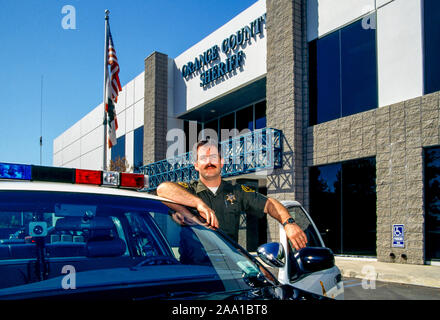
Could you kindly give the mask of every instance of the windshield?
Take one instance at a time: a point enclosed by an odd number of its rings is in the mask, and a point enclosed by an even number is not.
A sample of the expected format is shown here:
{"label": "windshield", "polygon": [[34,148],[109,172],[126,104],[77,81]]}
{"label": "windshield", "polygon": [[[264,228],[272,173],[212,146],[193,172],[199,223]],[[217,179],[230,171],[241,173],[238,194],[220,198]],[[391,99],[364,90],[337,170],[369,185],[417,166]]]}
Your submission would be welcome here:
{"label": "windshield", "polygon": [[[185,284],[184,289],[207,292],[249,289],[265,285],[270,281],[276,281],[259,263],[217,231],[206,228],[202,219],[189,209],[181,206],[143,198],[90,194],[56,192],[2,191],[0,195],[0,273],[0,297],[11,292],[17,293],[21,290],[53,290],[98,287],[104,285],[117,285],[121,283],[143,284],[166,283],[171,286],[175,283],[185,281],[205,281],[207,285],[191,289]],[[66,274],[73,277],[66,283]]]}

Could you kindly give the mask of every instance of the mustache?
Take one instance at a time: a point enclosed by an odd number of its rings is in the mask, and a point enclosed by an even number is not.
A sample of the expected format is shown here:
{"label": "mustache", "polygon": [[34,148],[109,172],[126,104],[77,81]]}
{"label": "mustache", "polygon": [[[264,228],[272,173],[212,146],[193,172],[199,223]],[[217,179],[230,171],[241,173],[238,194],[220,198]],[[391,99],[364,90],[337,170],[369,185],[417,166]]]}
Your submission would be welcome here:
{"label": "mustache", "polygon": [[203,168],[206,169],[212,167],[213,168],[217,168],[217,166],[213,164],[208,164]]}

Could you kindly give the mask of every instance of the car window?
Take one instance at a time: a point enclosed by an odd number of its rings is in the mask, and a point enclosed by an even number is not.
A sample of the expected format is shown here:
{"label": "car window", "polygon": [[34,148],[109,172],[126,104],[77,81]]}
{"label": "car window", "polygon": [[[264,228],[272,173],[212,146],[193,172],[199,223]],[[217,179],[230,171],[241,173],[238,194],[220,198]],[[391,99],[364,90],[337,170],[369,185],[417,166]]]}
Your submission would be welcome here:
{"label": "car window", "polygon": [[307,246],[310,247],[320,247],[322,246],[318,236],[314,227],[302,208],[299,206],[292,206],[287,208],[289,213],[298,225],[305,233],[307,237],[308,241]]}
{"label": "car window", "polygon": [[[287,208],[289,213],[298,225],[304,232],[306,235],[308,240],[307,247],[322,247],[321,243],[315,229],[303,209],[299,206],[292,206]],[[298,266],[294,258],[294,254],[289,254],[288,274],[290,281],[295,281],[298,277]],[[289,251],[294,252],[297,250],[289,242],[290,246]]]}
{"label": "car window", "polygon": [[[161,278],[174,278],[197,279],[204,273],[211,281],[211,286],[200,286],[206,290],[242,290],[276,281],[260,264],[217,231],[206,228],[203,220],[190,209],[180,206],[174,206],[154,200],[134,197],[58,192],[0,191],[0,272],[8,277],[0,277],[0,297],[3,289],[38,283],[53,284],[58,291],[60,286],[58,282],[50,282],[51,279],[62,279],[65,266],[71,266],[77,274],[89,275],[96,270],[106,270],[90,277],[94,284],[102,282],[118,284],[126,276],[132,282],[134,278],[143,283]],[[148,268],[159,267],[153,272],[148,272]],[[108,270],[116,270],[114,275]]]}

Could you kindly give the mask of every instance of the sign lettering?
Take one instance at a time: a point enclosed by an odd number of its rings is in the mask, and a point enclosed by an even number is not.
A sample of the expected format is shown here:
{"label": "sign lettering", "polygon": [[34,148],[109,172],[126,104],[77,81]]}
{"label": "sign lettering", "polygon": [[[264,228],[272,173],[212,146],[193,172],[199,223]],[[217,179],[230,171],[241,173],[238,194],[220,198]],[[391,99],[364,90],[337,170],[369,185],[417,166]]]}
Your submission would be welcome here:
{"label": "sign lettering", "polygon": [[[221,43],[221,51],[229,56],[223,61],[217,62],[220,58],[219,52],[220,48],[217,44],[200,54],[192,60],[186,63],[181,69],[182,77],[188,81],[196,72],[200,72],[200,86],[204,87],[216,80],[222,78],[227,74],[239,68],[243,65],[245,57],[245,53],[239,49],[252,44],[252,38],[256,39],[257,35],[262,33],[266,22],[266,14],[264,14],[224,39]],[[215,61],[216,64],[212,65]]]}

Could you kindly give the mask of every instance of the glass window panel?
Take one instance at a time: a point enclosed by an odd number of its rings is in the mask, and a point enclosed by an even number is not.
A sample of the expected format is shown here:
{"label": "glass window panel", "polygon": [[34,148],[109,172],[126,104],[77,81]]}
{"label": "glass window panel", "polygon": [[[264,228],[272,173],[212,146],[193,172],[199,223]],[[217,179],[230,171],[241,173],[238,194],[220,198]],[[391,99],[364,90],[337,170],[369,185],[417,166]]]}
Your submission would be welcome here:
{"label": "glass window panel", "polygon": [[341,179],[341,164],[333,164],[329,165],[314,167],[310,168],[310,214],[317,227],[320,232],[326,246],[332,249],[336,253],[341,253]]}
{"label": "glass window panel", "polygon": [[184,120],[184,126],[185,142],[185,150],[188,151],[190,150],[189,143],[189,121]]}
{"label": "glass window panel", "polygon": [[310,107],[315,110],[316,116],[316,123],[312,124],[320,123],[339,118],[341,113],[340,88],[340,59],[339,36],[339,32],[335,32],[316,41],[315,45],[311,46],[311,50],[317,50],[310,55],[315,58],[316,60],[309,62],[314,64],[315,74],[316,92],[311,92],[315,94],[310,101],[316,103]]}
{"label": "glass window panel", "polygon": [[436,0],[424,0],[424,69],[425,85],[424,92],[427,94],[440,90],[440,40],[440,1]]}
{"label": "glass window panel", "polygon": [[204,128],[204,138],[207,138],[209,135],[209,131],[206,131],[209,129],[214,130],[216,136],[210,138],[216,138],[214,139],[218,140],[218,119],[216,119],[205,123]]}
{"label": "glass window panel", "polygon": [[342,251],[346,254],[369,255],[376,255],[376,173],[375,158],[366,158],[362,159],[345,162],[342,165],[342,213],[343,219],[342,223],[343,237],[343,242]]}
{"label": "glass window panel", "polygon": [[308,73],[309,81],[309,125],[312,126],[317,124],[317,40],[316,40],[309,43],[308,49],[309,59],[309,75]]}
{"label": "glass window panel", "polygon": [[250,106],[245,108],[238,111],[237,110],[236,116],[236,120],[237,128],[240,132],[245,129],[251,130],[252,132],[253,128],[253,106]]}
{"label": "glass window panel", "polygon": [[314,167],[310,168],[310,213],[322,236],[326,246],[330,248],[336,253],[363,255],[376,255],[376,173],[375,158],[365,158],[334,164]]}
{"label": "glass window panel", "polygon": [[257,103],[255,106],[255,129],[259,129],[266,128],[266,122],[267,124],[266,117],[266,101],[264,101]]}
{"label": "glass window panel", "polygon": [[139,168],[143,165],[143,147],[144,133],[143,126],[140,127],[134,130],[134,172],[139,172]]}
{"label": "glass window panel", "polygon": [[362,26],[362,19],[319,39],[309,43],[309,124],[313,125],[375,108],[378,104],[376,38],[376,30],[372,28],[366,30]]}
{"label": "glass window panel", "polygon": [[376,108],[378,103],[377,90],[377,78],[376,39],[375,41],[376,33],[374,28],[365,29],[362,25],[362,19],[342,29],[341,30],[341,58],[342,116],[346,116],[357,113]]}
{"label": "glass window panel", "polygon": [[[199,123],[195,121],[186,121],[185,119],[184,124],[184,130],[186,142],[185,143],[185,152],[189,152],[192,151],[193,145],[194,144],[198,141],[199,137],[199,135],[202,129],[202,125]],[[195,135],[193,136],[190,135]]]}
{"label": "glass window panel", "polygon": [[227,115],[220,118],[220,130],[221,128],[220,135],[220,140],[223,141],[227,140],[236,135],[234,133],[232,130],[235,129],[235,113],[232,113]]}
{"label": "glass window panel", "polygon": [[116,161],[117,158],[121,158],[125,157],[125,135],[121,136],[122,137],[117,138],[117,144],[111,148],[111,159],[112,161]]}
{"label": "glass window panel", "polygon": [[425,221],[425,233],[426,241],[425,239],[426,260],[440,260],[440,147],[425,149],[425,206],[426,210]]}

